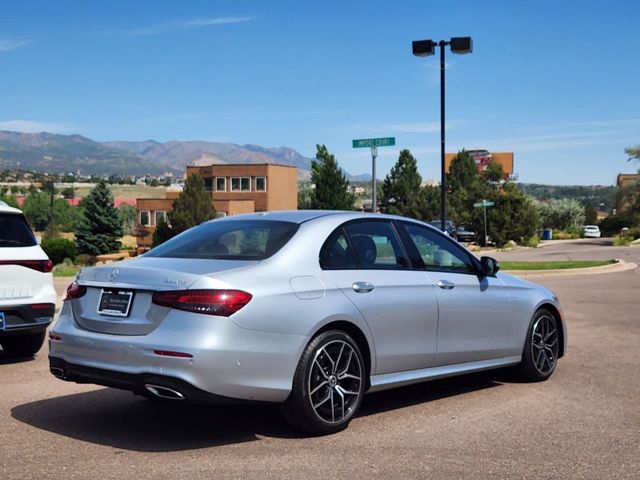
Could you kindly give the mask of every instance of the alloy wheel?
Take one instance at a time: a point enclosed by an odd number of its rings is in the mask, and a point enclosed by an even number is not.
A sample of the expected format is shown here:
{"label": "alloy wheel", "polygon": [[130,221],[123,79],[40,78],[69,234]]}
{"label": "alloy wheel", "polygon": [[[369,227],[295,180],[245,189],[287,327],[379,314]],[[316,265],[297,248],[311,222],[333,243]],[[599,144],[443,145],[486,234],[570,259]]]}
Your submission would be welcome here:
{"label": "alloy wheel", "polygon": [[320,347],[315,354],[311,367],[308,383],[308,397],[314,412],[319,419],[329,424],[339,424],[351,417],[362,393],[362,367],[359,356],[354,349],[348,342],[341,340],[333,340]]}
{"label": "alloy wheel", "polygon": [[542,315],[535,323],[532,330],[532,334],[531,343],[533,364],[538,372],[543,375],[549,374],[555,367],[558,356],[559,344],[559,340],[557,324],[554,318],[549,315]]}

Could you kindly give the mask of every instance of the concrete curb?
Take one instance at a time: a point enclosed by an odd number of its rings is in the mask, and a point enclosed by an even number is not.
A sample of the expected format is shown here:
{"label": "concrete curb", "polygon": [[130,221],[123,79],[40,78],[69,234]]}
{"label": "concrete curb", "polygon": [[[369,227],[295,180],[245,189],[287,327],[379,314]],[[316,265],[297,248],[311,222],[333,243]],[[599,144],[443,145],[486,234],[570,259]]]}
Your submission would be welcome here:
{"label": "concrete curb", "polygon": [[637,264],[631,262],[627,262],[621,259],[615,259],[616,263],[610,265],[606,265],[593,267],[568,269],[536,270],[505,270],[505,273],[524,278],[540,277],[547,276],[562,276],[585,275],[605,274],[612,273],[618,273],[627,271],[631,271],[637,268]]}

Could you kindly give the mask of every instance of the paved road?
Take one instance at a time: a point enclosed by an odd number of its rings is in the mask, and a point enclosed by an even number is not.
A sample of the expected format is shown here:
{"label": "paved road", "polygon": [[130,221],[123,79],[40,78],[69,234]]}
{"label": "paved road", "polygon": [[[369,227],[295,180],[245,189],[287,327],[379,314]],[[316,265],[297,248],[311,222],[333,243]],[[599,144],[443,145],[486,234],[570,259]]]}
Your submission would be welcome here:
{"label": "paved road", "polygon": [[[155,479],[248,478],[563,478],[624,479],[637,478],[640,461],[640,269],[627,273],[549,278],[541,281],[556,291],[563,303],[569,331],[569,352],[550,381],[537,384],[514,383],[504,372],[485,373],[413,386],[367,396],[361,413],[346,431],[329,437],[301,438],[283,425],[274,407],[163,406],[121,391],[60,382],[49,375],[45,349],[33,360],[12,363],[0,355],[0,479],[24,479],[151,478]],[[593,242],[571,246],[562,245],[495,255],[501,257],[524,257],[625,258],[640,264],[640,248],[615,248]]]}

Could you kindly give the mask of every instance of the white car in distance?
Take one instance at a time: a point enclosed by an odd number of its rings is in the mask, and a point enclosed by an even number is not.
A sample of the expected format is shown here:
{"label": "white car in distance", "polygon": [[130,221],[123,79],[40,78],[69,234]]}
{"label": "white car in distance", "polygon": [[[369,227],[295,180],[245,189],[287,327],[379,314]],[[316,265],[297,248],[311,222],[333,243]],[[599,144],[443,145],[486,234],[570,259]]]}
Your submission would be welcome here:
{"label": "white car in distance", "polygon": [[584,237],[587,238],[599,238],[601,237],[601,233],[599,227],[596,225],[587,225],[585,226],[584,227]]}
{"label": "white car in distance", "polygon": [[38,243],[25,218],[20,210],[9,206],[0,200],[0,343],[5,356],[15,357],[32,356],[42,347],[48,326],[53,320],[56,298],[52,272],[53,264]]}

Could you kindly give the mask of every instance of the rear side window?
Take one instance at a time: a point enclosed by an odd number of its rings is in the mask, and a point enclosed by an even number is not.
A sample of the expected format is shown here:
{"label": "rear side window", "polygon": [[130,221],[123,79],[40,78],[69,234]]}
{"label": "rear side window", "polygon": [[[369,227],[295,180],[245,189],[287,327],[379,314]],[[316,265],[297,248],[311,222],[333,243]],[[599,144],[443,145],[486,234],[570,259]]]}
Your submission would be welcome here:
{"label": "rear side window", "polygon": [[283,247],[298,229],[298,224],[289,222],[262,220],[219,220],[206,223],[190,229],[148,252],[145,257],[208,259],[249,260],[261,260],[271,256]]}
{"label": "rear side window", "polygon": [[15,214],[4,214],[0,213],[0,248],[7,247],[27,247],[36,245],[37,242],[26,220],[23,215]]}
{"label": "rear side window", "polygon": [[326,241],[320,253],[320,264],[323,269],[392,269],[407,268],[409,264],[399,239],[391,223],[387,221],[358,221],[348,223],[334,232]]}

